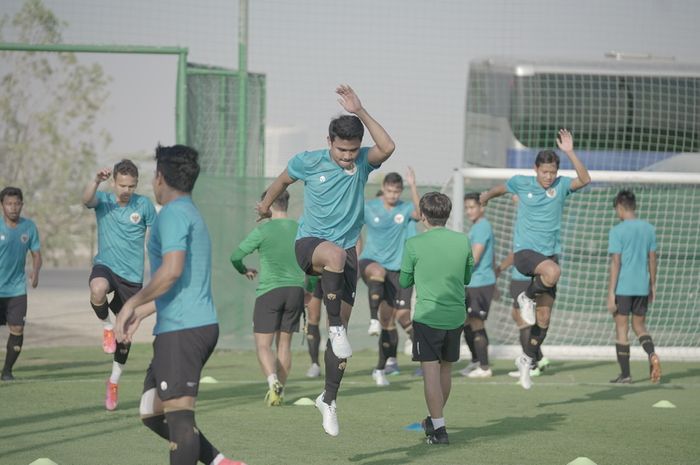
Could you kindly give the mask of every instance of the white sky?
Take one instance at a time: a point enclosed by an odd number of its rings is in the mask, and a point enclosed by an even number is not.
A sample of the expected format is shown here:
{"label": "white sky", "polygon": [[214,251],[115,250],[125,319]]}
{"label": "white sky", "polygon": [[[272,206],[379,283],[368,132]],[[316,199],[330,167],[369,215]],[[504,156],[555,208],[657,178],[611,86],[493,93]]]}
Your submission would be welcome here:
{"label": "white sky", "polygon": [[[381,171],[404,170],[408,164],[416,168],[419,183],[442,183],[461,162],[467,70],[470,59],[503,56],[602,59],[603,53],[613,50],[675,56],[681,62],[700,62],[700,2],[693,0],[542,0],[522,1],[498,0],[360,0],[351,2],[331,0],[250,0],[249,70],[267,74],[267,127],[297,127],[305,135],[306,145],[295,150],[324,147],[328,120],[341,112],[332,91],[339,82],[348,82],[355,88],[369,112],[390,132],[397,144],[397,152]],[[229,0],[45,0],[45,4],[69,24],[63,42],[78,43],[188,46],[191,61],[237,68],[238,2]],[[100,123],[112,133],[111,155],[150,150],[158,143],[174,143],[175,57],[91,55],[83,59],[99,61],[113,78],[110,100]],[[20,1],[2,1],[0,11],[11,15],[19,9]]]}

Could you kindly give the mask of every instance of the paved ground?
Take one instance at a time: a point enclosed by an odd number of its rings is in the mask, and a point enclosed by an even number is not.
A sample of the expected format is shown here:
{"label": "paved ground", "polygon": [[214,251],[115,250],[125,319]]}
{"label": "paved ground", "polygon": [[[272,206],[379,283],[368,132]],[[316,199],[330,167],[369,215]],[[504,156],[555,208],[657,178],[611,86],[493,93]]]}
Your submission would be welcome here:
{"label": "paved ground", "polygon": [[[101,346],[102,327],[89,304],[89,292],[88,285],[89,269],[41,269],[39,286],[35,289],[28,288],[28,309],[24,343],[24,347],[53,346],[83,346],[92,345]],[[151,331],[156,318],[152,317],[141,326],[135,338],[136,342],[152,342]],[[8,330],[4,325],[0,330],[0,342],[3,346]]]}

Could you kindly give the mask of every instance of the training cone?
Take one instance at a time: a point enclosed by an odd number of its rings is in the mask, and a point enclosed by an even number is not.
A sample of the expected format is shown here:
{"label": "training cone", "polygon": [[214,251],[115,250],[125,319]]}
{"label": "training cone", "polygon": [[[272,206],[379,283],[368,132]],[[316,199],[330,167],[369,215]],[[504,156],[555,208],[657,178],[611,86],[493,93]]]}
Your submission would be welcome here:
{"label": "training cone", "polygon": [[676,408],[676,406],[672,403],[670,401],[664,400],[662,400],[658,402],[654,404],[653,403],[653,407],[660,408]]}
{"label": "training cone", "polygon": [[568,463],[567,465],[598,465],[587,457],[579,457],[574,460]]}
{"label": "training cone", "polygon": [[58,465],[57,463],[48,458],[40,458],[30,463],[29,465]]}
{"label": "training cone", "polygon": [[311,406],[315,405],[314,401],[311,399],[307,397],[303,397],[296,400],[293,404],[293,405],[304,406]]}
{"label": "training cone", "polygon": [[213,377],[209,376],[205,376],[200,379],[200,384],[215,384],[219,382]]}
{"label": "training cone", "polygon": [[407,425],[403,428],[404,430],[411,431],[423,431],[423,429],[421,425],[422,424],[418,422]]}

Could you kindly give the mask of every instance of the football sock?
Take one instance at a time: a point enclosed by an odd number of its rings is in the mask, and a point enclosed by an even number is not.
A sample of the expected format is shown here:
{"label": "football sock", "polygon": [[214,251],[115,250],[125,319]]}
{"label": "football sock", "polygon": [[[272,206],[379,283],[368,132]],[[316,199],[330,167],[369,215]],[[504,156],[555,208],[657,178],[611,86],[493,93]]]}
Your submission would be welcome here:
{"label": "football sock", "polygon": [[23,342],[23,335],[17,335],[10,333],[8,337],[6,348],[6,354],[4,366],[2,372],[5,373],[11,373],[12,369],[20,354],[22,348]]}
{"label": "football sock", "polygon": [[371,319],[378,319],[378,312],[380,304],[384,297],[384,279],[370,277],[367,284],[368,288],[370,315]]}
{"label": "football sock", "polygon": [[328,340],[326,346],[324,361],[325,361],[325,387],[324,402],[330,405],[332,401],[336,399],[340,384],[342,380],[346,366],[347,359],[339,359],[333,352],[330,340]]}
{"label": "football sock", "polygon": [[276,374],[272,374],[267,377],[267,379],[268,385],[271,390],[273,386],[277,381],[278,383],[278,378]]}
{"label": "football sock", "polygon": [[114,361],[119,364],[124,365],[127,361],[130,349],[131,343],[117,342],[116,345],[116,349],[114,355]]}
{"label": "football sock", "polygon": [[380,333],[379,342],[379,357],[376,369],[385,369],[387,359],[392,355],[390,355],[391,349],[391,344],[389,330],[382,329]]}
{"label": "football sock", "polygon": [[[146,418],[142,418],[142,423],[158,435],[164,439],[169,440],[169,429],[165,414],[158,415],[152,416]],[[220,454],[223,459],[223,457],[215,447],[200,433],[199,436],[200,449],[199,454],[199,460],[206,464],[214,463],[214,461]]]}
{"label": "football sock", "polygon": [[399,339],[398,332],[396,328],[388,329],[389,335],[390,349],[389,353],[389,357],[393,357],[396,358],[397,356],[397,348]]}
{"label": "football sock", "polygon": [[530,328],[530,336],[528,340],[528,344],[525,350],[525,354],[529,357],[535,360],[537,356],[537,350],[541,345],[545,338],[548,328],[541,328],[537,323]]}
{"label": "football sock", "polygon": [[124,365],[116,361],[113,362],[112,372],[110,376],[109,381],[113,384],[118,384],[123,371],[123,369]]}
{"label": "football sock", "polygon": [[474,342],[474,338],[475,336],[470,325],[466,324],[464,327],[464,337],[471,354],[471,362],[476,362],[477,360],[476,352]]}
{"label": "football sock", "polygon": [[616,352],[618,364],[620,365],[621,373],[622,377],[630,377],[630,345],[616,344]]}
{"label": "football sock", "polygon": [[108,311],[109,307],[106,299],[102,304],[97,305],[91,302],[90,303],[97,317],[105,323],[109,323],[111,327],[111,321],[109,321],[109,315]]}
{"label": "football sock", "polygon": [[344,277],[343,271],[337,272],[324,268],[322,272],[321,284],[323,291],[323,301],[326,307],[329,326],[342,326],[341,313],[342,289]]}
{"label": "football sock", "polygon": [[320,333],[319,326],[320,325],[308,324],[308,330],[307,334],[308,348],[309,353],[312,363],[319,364]]}
{"label": "football sock", "polygon": [[529,343],[530,331],[531,326],[526,326],[528,327],[520,328],[519,331],[519,338],[522,350],[525,351]]}
{"label": "football sock", "polygon": [[488,351],[488,339],[485,328],[480,330],[474,331],[474,339],[473,341],[476,354],[479,363],[482,368],[486,368],[489,366]]}
{"label": "football sock", "polygon": [[655,348],[653,343],[652,338],[650,335],[646,334],[639,337],[639,342],[642,347],[647,354],[647,355],[651,356],[655,352]]}
{"label": "football sock", "polygon": [[443,417],[439,418],[431,418],[431,419],[433,426],[433,427],[436,431],[437,429],[445,426],[445,418]]}

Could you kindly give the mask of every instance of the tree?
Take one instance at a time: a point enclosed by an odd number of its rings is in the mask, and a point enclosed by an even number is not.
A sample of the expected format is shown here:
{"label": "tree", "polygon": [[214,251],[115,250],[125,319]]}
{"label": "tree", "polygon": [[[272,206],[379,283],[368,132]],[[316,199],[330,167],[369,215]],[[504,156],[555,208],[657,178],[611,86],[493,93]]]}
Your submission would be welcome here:
{"label": "tree", "polygon": [[[25,194],[26,214],[36,222],[42,237],[42,250],[46,258],[54,264],[73,265],[79,257],[88,255],[93,219],[80,204],[82,188],[94,171],[98,150],[104,150],[110,142],[109,134],[96,126],[97,117],[108,96],[107,85],[110,79],[98,64],[81,64],[73,53],[21,52],[0,52],[0,168],[0,186],[12,185],[21,188]],[[10,29],[11,41],[32,44],[55,44],[61,42],[61,31],[67,26],[38,0],[27,0],[20,11],[10,20],[6,16],[0,23],[0,40],[4,40],[6,29]]]}

